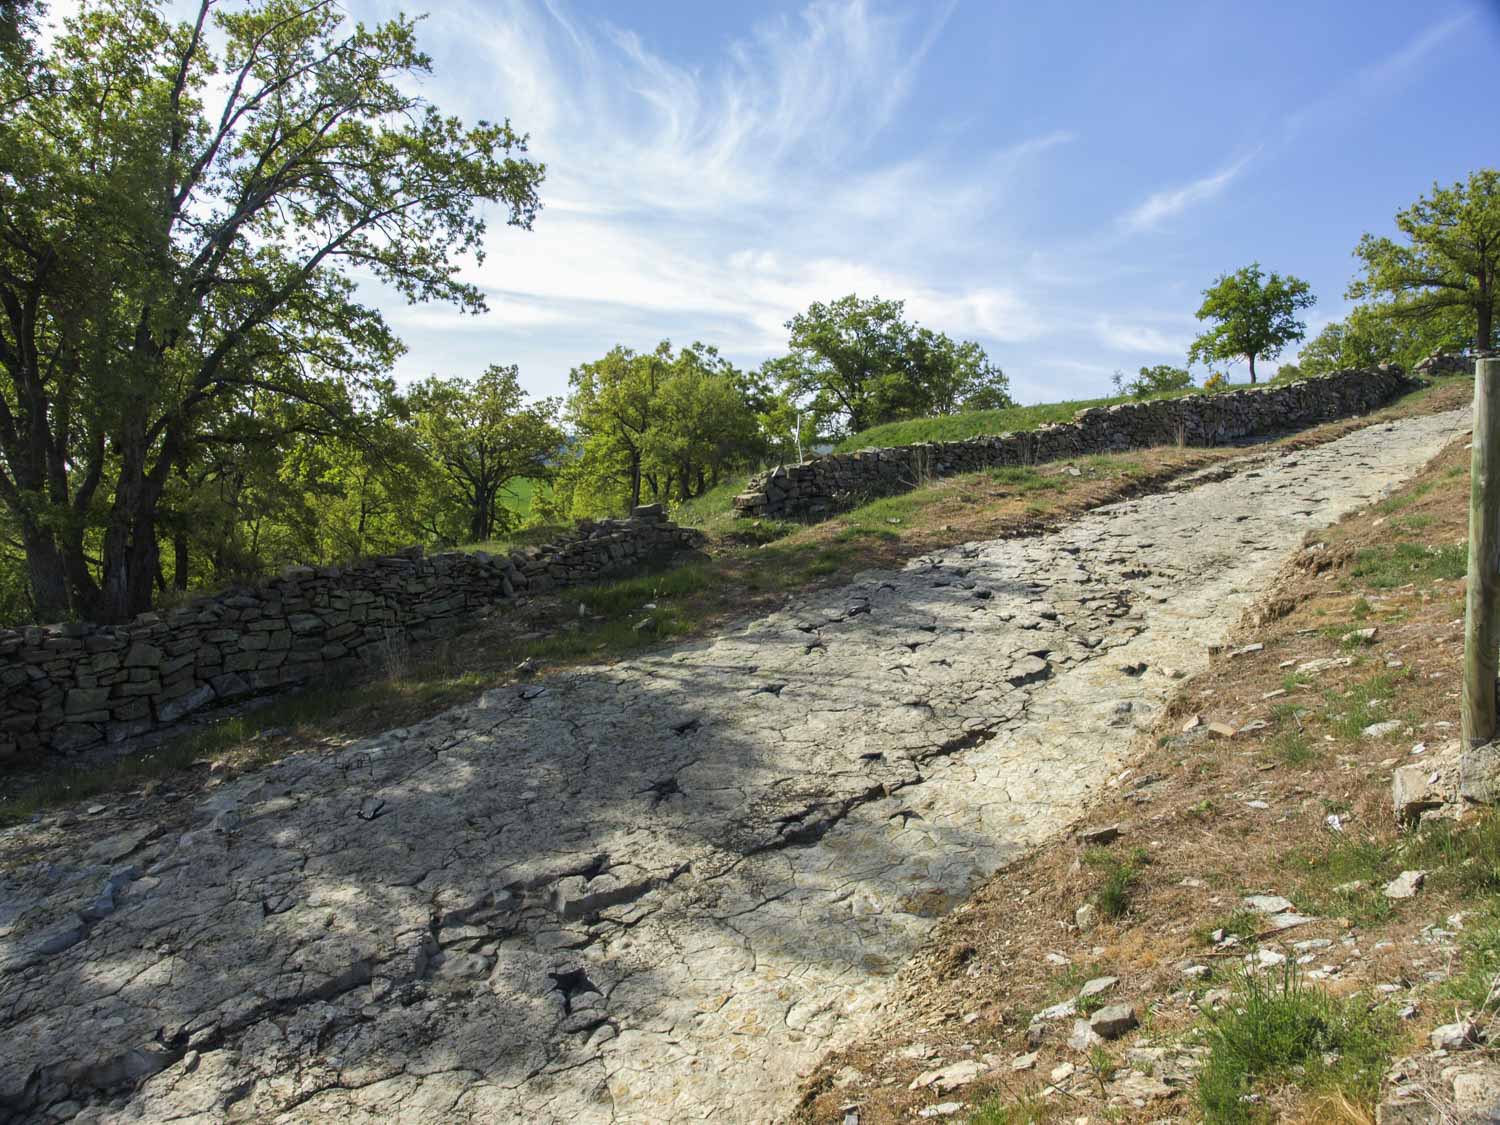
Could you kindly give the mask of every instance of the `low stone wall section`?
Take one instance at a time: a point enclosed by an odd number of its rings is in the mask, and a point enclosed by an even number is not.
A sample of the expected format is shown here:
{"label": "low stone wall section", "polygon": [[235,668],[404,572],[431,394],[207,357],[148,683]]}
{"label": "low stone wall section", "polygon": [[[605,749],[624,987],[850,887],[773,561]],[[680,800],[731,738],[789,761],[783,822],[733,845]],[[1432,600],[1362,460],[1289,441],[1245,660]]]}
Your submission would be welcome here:
{"label": "low stone wall section", "polygon": [[1004,466],[1025,466],[1084,455],[1166,445],[1213,446],[1253,436],[1293,430],[1371,411],[1414,386],[1397,365],[1383,365],[1373,369],[1349,370],[1282,385],[1082,409],[1071,423],[1047,424],[1035,430],[982,436],[961,441],[929,443],[829,454],[792,466],[782,466],[753,478],[733,503],[739,517],[820,519],[872,497],[903,492],[929,479]]}
{"label": "low stone wall section", "polygon": [[442,631],[481,608],[522,595],[626,573],[704,543],[701,533],[666,521],[659,506],[638,507],[630,519],[580,523],[570,538],[548,547],[522,549],[508,556],[454,552],[425,556],[420,548],[342,566],[292,568],[262,586],[226,591],[165,612],[144,614],[122,626],[71,624],[0,631],[0,765],[122,741],[173,723],[202,708],[292,688],[342,672],[378,666],[410,634]]}

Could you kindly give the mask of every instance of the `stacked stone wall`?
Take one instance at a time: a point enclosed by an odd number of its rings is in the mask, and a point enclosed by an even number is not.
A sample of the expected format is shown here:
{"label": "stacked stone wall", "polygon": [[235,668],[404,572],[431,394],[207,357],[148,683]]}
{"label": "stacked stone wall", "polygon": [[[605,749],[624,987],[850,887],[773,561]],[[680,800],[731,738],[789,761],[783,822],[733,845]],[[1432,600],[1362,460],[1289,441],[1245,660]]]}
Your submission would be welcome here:
{"label": "stacked stone wall", "polygon": [[1213,446],[1253,436],[1291,430],[1363,413],[1383,405],[1413,386],[1398,366],[1384,365],[1373,369],[1344,371],[1283,385],[1082,409],[1072,422],[1045,425],[1035,430],[982,436],[961,441],[926,443],[824,455],[793,466],[782,466],[753,478],[733,503],[740,517],[819,519],[875,496],[895,494],[934,478],[1005,466],[1024,466],[1084,455],[1164,445]]}
{"label": "stacked stone wall", "polygon": [[262,586],[224,592],[117,626],[75,624],[0,630],[0,763],[75,752],[137,736],[178,721],[202,708],[292,688],[342,672],[377,666],[405,637],[450,627],[481,608],[522,595],[620,574],[702,543],[701,533],[668,522],[657,505],[638,508],[630,519],[582,523],[564,542],[505,555],[450,552],[425,557],[420,548],[342,566],[291,568]]}

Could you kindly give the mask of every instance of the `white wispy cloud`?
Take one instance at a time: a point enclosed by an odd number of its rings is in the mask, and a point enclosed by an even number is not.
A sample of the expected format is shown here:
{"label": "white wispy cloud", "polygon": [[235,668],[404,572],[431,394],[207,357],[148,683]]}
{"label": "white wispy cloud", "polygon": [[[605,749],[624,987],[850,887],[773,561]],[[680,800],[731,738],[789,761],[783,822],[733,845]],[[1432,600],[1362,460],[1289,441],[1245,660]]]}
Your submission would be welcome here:
{"label": "white wispy cloud", "polygon": [[1324,119],[1364,108],[1368,101],[1387,91],[1409,76],[1433,55],[1437,50],[1474,23],[1480,14],[1479,7],[1468,7],[1427,27],[1392,52],[1358,70],[1321,97],[1289,114],[1285,123],[1285,134],[1290,139]]}
{"label": "white wispy cloud", "polygon": [[[953,4],[915,13],[863,0],[816,0],[794,17],[766,21],[724,48],[713,62],[690,67],[665,57],[633,29],[581,20],[560,0],[507,0],[447,6],[424,24],[424,39],[465,81],[439,75],[432,98],[468,116],[505,114],[531,135],[532,153],[548,165],[543,211],[532,233],[519,236],[496,227],[487,260],[468,274],[490,294],[491,315],[468,323],[442,309],[391,309],[398,330],[430,333],[489,324],[502,333],[569,332],[592,348],[607,340],[649,347],[655,339],[621,338],[650,324],[658,334],[710,339],[731,354],[752,358],[785,348],[787,319],[813,302],[855,292],[906,299],[908,314],[940,330],[996,342],[1036,338],[1048,323],[1014,285],[943,274],[948,254],[972,251],[972,231],[985,225],[1016,176],[1074,137],[1056,129],[954,160],[950,154],[883,147],[880,136],[906,102],[923,60],[948,21]],[[413,355],[404,373],[419,374],[425,357]]]}
{"label": "white wispy cloud", "polygon": [[1120,225],[1128,232],[1150,231],[1166,220],[1217,196],[1247,167],[1257,154],[1258,150],[1242,156],[1215,172],[1185,184],[1155,192],[1142,203],[1121,216]]}

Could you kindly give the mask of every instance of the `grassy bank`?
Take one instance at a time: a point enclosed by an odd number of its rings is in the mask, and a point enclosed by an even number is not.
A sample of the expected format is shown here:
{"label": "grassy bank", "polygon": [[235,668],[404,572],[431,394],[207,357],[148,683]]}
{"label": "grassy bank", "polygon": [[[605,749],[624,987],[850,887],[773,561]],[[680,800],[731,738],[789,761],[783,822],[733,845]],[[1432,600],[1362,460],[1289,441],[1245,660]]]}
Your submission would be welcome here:
{"label": "grassy bank", "polygon": [[[845,452],[874,447],[886,447],[924,442],[955,441],[978,436],[1036,429],[1045,424],[1071,422],[1079,410],[1131,402],[1150,401],[1127,395],[1010,407],[1004,409],[971,411],[957,414],[895,422],[873,427],[844,439],[835,448],[835,452]],[[1204,393],[1201,388],[1192,388],[1177,392],[1151,396],[1151,399],[1175,398]],[[1225,389],[1245,389],[1239,385],[1231,385]]]}

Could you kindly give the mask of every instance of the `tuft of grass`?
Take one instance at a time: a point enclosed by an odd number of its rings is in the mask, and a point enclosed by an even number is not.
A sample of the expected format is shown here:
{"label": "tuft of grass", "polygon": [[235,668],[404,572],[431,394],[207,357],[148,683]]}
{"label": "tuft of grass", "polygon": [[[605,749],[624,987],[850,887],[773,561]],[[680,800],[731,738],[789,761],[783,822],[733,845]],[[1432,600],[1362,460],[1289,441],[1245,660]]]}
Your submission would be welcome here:
{"label": "tuft of grass", "polygon": [[1019,494],[1043,491],[1052,491],[1064,489],[1067,485],[1057,474],[1044,475],[1034,468],[1030,467],[1007,466],[989,470],[988,475],[994,481]]}
{"label": "tuft of grass", "polygon": [[1445,984],[1441,992],[1467,1010],[1476,1011],[1488,1008],[1493,1011],[1500,1003],[1500,902],[1491,900],[1479,916],[1466,918],[1462,945],[1463,957],[1461,970]]}
{"label": "tuft of grass", "polygon": [[1025,1095],[1017,1099],[996,1096],[982,1102],[968,1118],[968,1125],[1047,1125],[1064,1119],[1064,1107],[1055,1101],[1044,1101],[1032,1095]]}
{"label": "tuft of grass", "polygon": [[1435,889],[1451,889],[1467,897],[1488,897],[1500,894],[1500,813],[1488,811],[1468,824],[1441,819],[1430,823],[1404,843],[1399,856],[1403,867],[1430,871],[1429,880]]}
{"label": "tuft of grass", "polygon": [[1411,583],[1458,579],[1465,575],[1467,566],[1466,548],[1456,544],[1434,547],[1412,542],[1402,542],[1358,550],[1350,571],[1352,577],[1362,579],[1367,586],[1376,589],[1387,589]]}
{"label": "tuft of grass", "polygon": [[1279,974],[1242,973],[1234,1000],[1217,1012],[1207,1013],[1205,1040],[1210,1052],[1199,1078],[1198,1097],[1205,1121],[1213,1125],[1235,1125],[1256,1120],[1258,1108],[1244,1099],[1260,1084],[1283,1083],[1311,1092],[1337,1093],[1357,1104],[1370,1105],[1378,1093],[1381,1076],[1395,1043],[1394,1019],[1384,1010],[1369,1008],[1357,998],[1340,999],[1305,984],[1294,964],[1288,961]]}
{"label": "tuft of grass", "polygon": [[1411,676],[1408,670],[1382,671],[1370,678],[1355,684],[1345,692],[1325,691],[1324,698],[1331,708],[1325,716],[1331,733],[1345,741],[1356,741],[1366,727],[1390,717],[1385,705],[1396,693],[1397,686]]}
{"label": "tuft of grass", "polygon": [[1132,891],[1143,868],[1149,864],[1149,855],[1144,848],[1138,848],[1123,856],[1103,847],[1091,847],[1085,851],[1082,858],[1084,863],[1101,874],[1102,880],[1093,897],[1094,905],[1104,917],[1114,919],[1123,917],[1130,909]]}
{"label": "tuft of grass", "polygon": [[1268,747],[1270,754],[1279,762],[1290,767],[1299,768],[1311,765],[1321,760],[1322,756],[1315,748],[1303,730],[1288,730],[1279,733],[1270,740]]}
{"label": "tuft of grass", "polygon": [[1263,919],[1261,915],[1247,908],[1240,908],[1228,915],[1217,920],[1204,923],[1194,930],[1194,935],[1200,944],[1213,945],[1212,936],[1215,931],[1222,930],[1226,936],[1234,936],[1246,943],[1252,943],[1260,931]]}
{"label": "tuft of grass", "polygon": [[1282,867],[1293,875],[1297,883],[1292,893],[1299,909],[1315,915],[1345,917],[1360,924],[1369,924],[1388,918],[1392,912],[1392,903],[1381,892],[1384,885],[1394,874],[1394,865],[1387,847],[1373,839],[1339,836],[1325,847],[1292,850],[1281,860]]}

